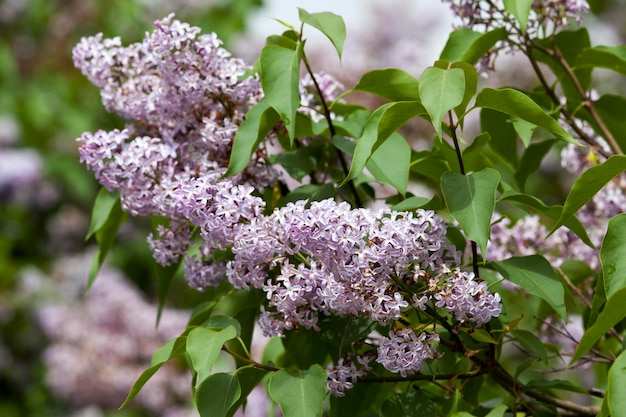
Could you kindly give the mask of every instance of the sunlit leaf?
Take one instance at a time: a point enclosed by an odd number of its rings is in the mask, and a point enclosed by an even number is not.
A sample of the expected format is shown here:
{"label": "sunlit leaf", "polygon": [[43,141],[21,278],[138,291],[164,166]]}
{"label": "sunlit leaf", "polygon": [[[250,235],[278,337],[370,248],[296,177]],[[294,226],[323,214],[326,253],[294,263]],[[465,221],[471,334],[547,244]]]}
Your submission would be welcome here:
{"label": "sunlit leaf", "polygon": [[225,342],[234,338],[238,335],[233,325],[219,331],[203,327],[196,328],[190,332],[187,338],[186,350],[190,357],[193,370],[197,373],[196,387],[199,387],[209,376],[214,365]]}
{"label": "sunlit leaf", "polygon": [[295,135],[296,119],[296,113],[300,104],[299,81],[299,74],[300,62],[302,54],[303,43],[299,43],[296,49],[294,50],[276,45],[268,45],[263,48],[260,58],[261,82],[266,99],[270,106],[278,113],[284,124],[287,130],[289,138],[293,140]]}
{"label": "sunlit leaf", "polygon": [[488,167],[480,171],[463,175],[451,172],[444,174],[441,179],[441,187],[446,203],[451,214],[459,223],[467,238],[477,242],[483,254],[485,254],[489,234],[491,219],[495,206],[495,193],[500,180],[500,174],[495,170]]}
{"label": "sunlit leaf", "polygon": [[284,369],[278,371],[272,375],[268,385],[268,391],[271,398],[280,405],[284,417],[320,417],[322,414],[324,402],[326,394],[326,383],[327,377],[326,373],[320,365],[313,365],[308,370],[292,371]]}
{"label": "sunlit leaf", "polygon": [[626,397],[623,390],[626,383],[626,351],[622,351],[621,353],[613,363],[609,369],[608,380],[607,399],[609,411],[612,416],[620,416],[626,414]]}
{"label": "sunlit leaf", "polygon": [[93,204],[90,226],[86,235],[85,240],[88,240],[91,236],[105,225],[116,204],[119,204],[119,194],[109,192],[106,188],[102,187],[99,192]]}
{"label": "sunlit leaf", "polygon": [[175,357],[184,353],[187,337],[185,336],[180,336],[169,341],[163,346],[156,350],[153,355],[151,360],[150,367],[144,371],[133,385],[122,405],[119,407],[121,408],[128,404],[139,392],[147,382],[166,362]]}
{"label": "sunlit leaf", "polygon": [[353,89],[353,91],[361,91],[371,93],[379,96],[391,101],[419,101],[419,83],[417,79],[405,71],[400,69],[390,68],[388,69],[379,69],[368,72],[364,74]]}
{"label": "sunlit leaf", "polygon": [[429,67],[422,73],[419,83],[419,93],[422,104],[430,116],[434,128],[438,136],[441,137],[442,131],[441,123],[445,114],[462,103],[465,95],[465,75],[462,69],[456,68],[443,69],[436,67]]}
{"label": "sunlit leaf", "polygon": [[477,63],[498,41],[506,38],[507,32],[505,28],[498,28],[485,33],[475,31],[465,28],[455,29],[451,34],[440,56],[441,60],[452,62],[462,61],[473,65]]}
{"label": "sunlit leaf", "polygon": [[279,117],[275,110],[271,107],[268,101],[262,100],[251,108],[247,113],[245,119],[240,126],[233,141],[229,164],[227,171],[224,175],[228,176],[236,174],[242,171],[249,163],[252,155],[256,150],[261,142],[278,121]]}
{"label": "sunlit leaf", "polygon": [[573,144],[578,144],[560,124],[543,110],[540,106],[524,93],[510,88],[495,89],[489,88],[485,88],[476,97],[476,107],[485,108],[489,108],[509,115],[514,116],[531,123],[554,134],[560,139]]}
{"label": "sunlit leaf", "polygon": [[362,172],[372,155],[389,137],[409,120],[418,115],[426,114],[424,107],[417,101],[410,102],[394,102],[385,104],[376,110],[369,118],[364,129],[362,137],[357,142],[348,176],[344,180],[342,185],[353,179]]}
{"label": "sunlit leaf", "polygon": [[343,47],[346,36],[346,29],[344,21],[342,17],[330,12],[310,13],[301,8],[298,8],[300,20],[305,23],[321,31],[331,42],[334,46],[341,60]]}
{"label": "sunlit leaf", "polygon": [[603,241],[600,252],[600,257],[604,279],[604,284],[607,298],[612,297],[615,293],[621,289],[626,288],[626,214],[622,213],[612,218],[609,223],[607,232]]}
{"label": "sunlit leaf", "polygon": [[506,10],[514,16],[519,23],[521,28],[522,32],[525,32],[531,7],[533,3],[533,0],[503,0],[504,6]]}

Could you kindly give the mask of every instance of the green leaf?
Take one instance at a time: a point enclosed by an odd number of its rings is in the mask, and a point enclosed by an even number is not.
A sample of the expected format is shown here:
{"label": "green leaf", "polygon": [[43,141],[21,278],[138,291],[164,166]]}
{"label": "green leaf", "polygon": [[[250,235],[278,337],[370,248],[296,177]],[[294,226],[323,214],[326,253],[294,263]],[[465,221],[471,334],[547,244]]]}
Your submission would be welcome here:
{"label": "green leaf", "polygon": [[465,28],[455,30],[451,33],[441,54],[439,59],[451,62],[466,62],[473,65],[477,63],[498,41],[506,38],[507,32],[505,28],[498,28],[486,33],[478,32]]}
{"label": "green leaf", "polygon": [[216,306],[216,301],[208,301],[210,302],[205,302],[198,305],[193,309],[192,313],[187,325],[188,328],[192,327],[196,327],[201,325],[210,318]]}
{"label": "green leaf", "polygon": [[200,386],[209,376],[212,368],[219,355],[224,344],[229,340],[234,339],[237,335],[236,329],[232,326],[226,328],[218,331],[202,327],[196,328],[190,332],[187,338],[186,350],[190,357],[193,370],[197,373],[196,388]]}
{"label": "green leaf", "polygon": [[412,211],[422,207],[429,203],[429,202],[433,200],[425,197],[416,196],[412,196],[392,206],[390,210],[399,211]]}
{"label": "green leaf", "polygon": [[441,123],[445,114],[462,103],[465,95],[465,75],[462,69],[458,68],[443,69],[435,67],[429,67],[421,74],[419,85],[419,93],[422,104],[430,116],[434,128],[438,137],[441,137],[442,131]]}
{"label": "green leaf", "polygon": [[510,118],[507,114],[487,108],[483,108],[480,113],[480,122],[482,131],[488,133],[492,139],[489,144],[492,149],[514,168],[518,167],[519,163],[519,159],[517,153],[517,135]]}
{"label": "green leaf", "polygon": [[296,113],[300,104],[299,81],[299,74],[300,62],[302,54],[303,43],[299,43],[296,49],[294,50],[275,45],[268,45],[263,48],[260,58],[261,82],[264,93],[267,101],[270,105],[280,116],[287,130],[289,138],[293,141],[295,136],[296,118]]}
{"label": "green leaf", "polygon": [[210,376],[200,384],[195,394],[195,403],[201,417],[225,417],[230,409],[237,401],[241,395],[241,388],[236,373],[217,373]]}
{"label": "green leaf", "polygon": [[380,413],[382,417],[436,417],[439,415],[432,401],[428,395],[421,391],[412,391],[407,393],[395,395],[389,398],[382,404]]}
{"label": "green leaf", "polygon": [[489,236],[491,218],[495,207],[495,193],[500,180],[500,174],[495,170],[488,167],[483,170],[465,175],[449,172],[443,175],[441,179],[441,187],[446,203],[451,214],[459,223],[467,238],[478,243],[482,253],[486,254],[486,247]]}
{"label": "green leaf", "polygon": [[541,340],[533,333],[529,331],[525,330],[517,329],[519,330],[512,330],[511,333],[515,338],[518,343],[532,355],[539,359],[547,365],[548,363],[548,355],[546,349],[543,344]]}
{"label": "green leaf", "polygon": [[409,176],[411,153],[411,149],[405,138],[395,132],[375,150],[366,166],[368,170],[379,183],[389,184],[396,188],[400,194],[405,195],[407,191]]}
{"label": "green leaf", "polygon": [[514,116],[531,123],[556,135],[558,138],[567,142],[579,145],[559,123],[551,117],[536,103],[531,98],[519,91],[509,88],[495,89],[489,88],[485,88],[477,95],[475,106],[482,108],[489,108],[509,115]]}
{"label": "green leaf", "polygon": [[556,389],[579,393],[582,394],[589,394],[586,390],[570,381],[555,379],[549,380],[537,379],[533,379],[526,384],[525,389],[532,389],[541,391],[546,392],[550,390]]}
{"label": "green leaf", "polygon": [[90,225],[85,240],[87,240],[103,227],[104,227],[116,204],[119,204],[119,194],[109,192],[106,188],[102,187],[99,192],[94,202]]}
{"label": "green leaf", "polygon": [[600,252],[600,258],[602,265],[602,272],[604,276],[604,285],[607,298],[612,297],[615,293],[621,289],[626,288],[626,214],[622,213],[612,218],[609,223],[607,232],[604,238]]}
{"label": "green leaf", "polygon": [[331,42],[334,46],[341,60],[343,47],[346,36],[346,28],[343,18],[333,13],[329,12],[310,13],[301,8],[298,8],[299,14],[299,19],[303,22],[321,31]]}
{"label": "green leaf", "polygon": [[419,101],[419,83],[417,79],[405,71],[393,68],[387,69],[378,69],[365,73],[351,91],[361,91],[374,94],[391,101]]}
{"label": "green leaf", "polygon": [[411,101],[409,102],[394,102],[385,104],[377,109],[369,118],[365,126],[362,137],[357,142],[352,162],[348,176],[344,180],[341,185],[345,184],[361,173],[375,151],[397,130],[409,120],[414,117],[426,113],[424,108],[418,101]]}
{"label": "green leaf", "polygon": [[89,291],[99,272],[101,267],[105,260],[107,255],[115,240],[118,231],[121,226],[126,220],[128,216],[124,211],[122,211],[120,200],[116,199],[105,222],[98,229],[95,233],[95,237],[98,244],[98,249],[95,254],[90,267],[88,278],[88,282],[86,287],[86,291]]}
{"label": "green leaf", "polygon": [[614,326],[626,317],[626,302],[623,301],[626,299],[626,288],[622,288],[614,293],[607,301],[603,309],[597,317],[595,322],[591,327],[587,329],[580,341],[578,346],[570,362],[572,364],[583,356],[587,351],[593,347],[598,340],[602,337]]}
{"label": "green leaf", "polygon": [[550,263],[543,257],[539,255],[533,255],[524,257],[513,257],[506,260],[492,263],[495,269],[506,279],[521,287],[530,294],[539,297],[548,303],[561,318],[566,319],[567,315],[564,297],[564,289],[562,284],[557,277]]}
{"label": "green leaf", "polygon": [[175,277],[177,272],[179,269],[183,259],[179,259],[178,263],[165,267],[164,267],[156,263],[152,263],[152,267],[153,275],[157,283],[157,298],[158,302],[157,315],[157,326],[160,321],[161,316],[164,306],[171,284]]}
{"label": "green leaf", "polygon": [[310,329],[303,329],[293,332],[289,332],[282,340],[287,356],[295,363],[298,368],[303,369],[308,368],[314,364],[323,364],[327,356],[326,347],[321,335],[317,331]]}
{"label": "green leaf", "polygon": [[241,367],[235,371],[235,375],[236,375],[240,386],[241,394],[239,398],[231,407],[231,408],[227,414],[228,417],[232,417],[245,402],[248,396],[252,391],[270,371],[264,369],[258,368],[250,365],[250,366]]}
{"label": "green leaf", "polygon": [[508,409],[508,408],[509,407],[504,404],[499,404],[491,410],[485,417],[504,417],[505,413]]}
{"label": "green leaf", "polygon": [[626,75],[626,46],[622,45],[616,46],[597,46],[584,49],[580,55],[577,63],[577,67],[583,67],[604,68]]}
{"label": "green leaf", "polygon": [[515,178],[519,186],[523,192],[528,177],[539,169],[542,161],[546,154],[552,149],[556,142],[556,140],[547,140],[535,143],[534,143],[526,148],[522,156],[518,171],[515,174]]}
{"label": "green leaf", "polygon": [[153,355],[151,360],[150,367],[144,371],[133,385],[126,398],[120,407],[120,409],[127,405],[139,392],[145,384],[166,362],[175,357],[184,353],[187,336],[180,336],[169,341],[163,346],[156,350]]}
{"label": "green leaf", "polygon": [[246,114],[245,120],[241,124],[235,136],[231,152],[229,164],[225,176],[230,176],[241,172],[248,164],[252,155],[256,150],[262,141],[279,120],[279,117],[275,110],[272,108],[267,100],[262,100],[251,108]]}
{"label": "green leaf", "polygon": [[322,322],[320,335],[327,343],[337,348],[337,358],[343,354],[350,351],[353,343],[367,336],[373,329],[376,323],[365,316],[361,315],[355,318],[353,317],[341,317],[335,316],[325,317]]}
{"label": "green leaf", "polygon": [[514,117],[512,121],[513,126],[516,132],[524,145],[524,147],[528,147],[532,138],[534,132],[536,128],[536,126],[524,120]]}
{"label": "green leaf", "polygon": [[[496,345],[500,343],[493,338],[489,332],[484,329],[480,328],[475,329],[471,327],[471,331],[468,331],[469,336],[473,339],[479,342],[483,343],[487,343]],[[460,329],[463,331],[464,329]]]}
{"label": "green leaf", "polygon": [[622,351],[621,353],[614,362],[609,370],[608,377],[607,399],[610,415],[615,416],[619,416],[626,415],[626,397],[624,394],[624,387],[626,383],[626,351]]}
{"label": "green leaf", "polygon": [[324,184],[308,184],[298,187],[281,199],[280,203],[281,207],[289,202],[294,202],[302,200],[319,201],[334,197],[335,195],[335,186],[331,183]]}
{"label": "green leaf", "polygon": [[533,0],[503,0],[505,10],[512,14],[516,19],[519,22],[522,32],[525,32],[531,7],[533,3]]}
{"label": "green leaf", "polygon": [[[394,132],[371,156],[366,165],[366,167],[369,171],[379,183],[389,184],[394,186],[403,196],[406,192],[410,170],[411,150],[404,137]],[[353,156],[356,143],[348,140],[341,136],[337,135],[333,137],[333,144],[340,150],[347,154]],[[389,164],[390,160],[396,161],[394,164]]]}
{"label": "green leaf", "polygon": [[305,371],[292,371],[284,369],[278,371],[272,375],[268,385],[268,392],[273,401],[277,402],[280,406],[283,413],[284,417],[318,417],[322,415],[326,391],[325,387],[327,376],[321,365],[314,365]]}
{"label": "green leaf", "polygon": [[620,155],[613,155],[600,165],[593,166],[581,174],[574,183],[565,201],[562,213],[555,226],[553,227],[552,232],[559,228],[568,219],[585,204],[601,189],[612,179],[619,174],[626,171],[626,156]]}
{"label": "green leaf", "polygon": [[273,164],[280,164],[290,176],[296,180],[299,181],[305,176],[315,169],[317,163],[316,159],[312,154],[313,150],[308,146],[306,147],[302,147],[290,152],[289,151],[285,151],[279,154],[270,155],[270,162]]}

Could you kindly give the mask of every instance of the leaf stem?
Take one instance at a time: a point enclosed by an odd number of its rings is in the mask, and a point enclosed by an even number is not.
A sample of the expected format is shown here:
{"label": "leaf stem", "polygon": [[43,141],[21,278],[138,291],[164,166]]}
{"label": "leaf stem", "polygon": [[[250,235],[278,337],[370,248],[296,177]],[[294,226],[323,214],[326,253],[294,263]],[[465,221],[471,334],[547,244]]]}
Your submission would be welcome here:
{"label": "leaf stem", "polygon": [[[303,50],[302,56],[302,60],[318,94],[322,106],[324,111],[324,116],[329,128],[329,131],[332,139],[337,134],[331,117],[331,113],[323,93],[316,79],[306,55]],[[363,207],[363,203],[359,196],[353,180],[348,181],[349,190],[353,196],[355,205],[359,207]],[[337,150],[338,159],[346,177],[349,173],[349,168],[346,160],[341,150]]]}
{"label": "leaf stem", "polygon": [[[452,111],[450,110],[448,113],[449,121],[449,125],[450,135],[454,144],[456,154],[459,165],[459,170],[462,175],[466,175],[466,173],[458,139],[456,132],[457,125],[453,121]],[[474,274],[476,278],[480,277],[479,273],[478,260],[478,251],[477,244],[474,240],[470,241],[472,256],[472,265]]]}

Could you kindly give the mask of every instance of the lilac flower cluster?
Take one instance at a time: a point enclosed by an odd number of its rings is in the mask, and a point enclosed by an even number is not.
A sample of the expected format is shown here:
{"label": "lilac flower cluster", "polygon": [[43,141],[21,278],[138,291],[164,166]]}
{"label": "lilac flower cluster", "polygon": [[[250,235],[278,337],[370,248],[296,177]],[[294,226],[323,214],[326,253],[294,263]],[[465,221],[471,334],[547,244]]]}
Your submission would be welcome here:
{"label": "lilac flower cluster", "polygon": [[[229,160],[232,141],[247,110],[263,97],[257,77],[244,77],[246,66],[223,50],[214,35],[199,35],[199,30],[169,17],[156,23],[157,30],[141,43],[122,48],[120,39],[104,40],[101,35],[83,40],[74,51],[75,64],[102,90],[102,99],[108,109],[137,122],[122,130],[82,135],[81,158],[108,190],[119,190],[123,208],[134,215],[166,217],[171,222],[158,228],[148,241],[158,263],[168,266],[184,254],[185,276],[191,286],[199,290],[218,284],[225,276],[235,288],[264,290],[267,298],[259,322],[264,334],[273,336],[301,328],[320,330],[320,316],[366,317],[387,326],[409,309],[442,309],[455,321],[482,325],[501,312],[500,298],[460,269],[460,253],[447,241],[445,222],[432,211],[396,212],[387,209],[376,212],[331,201],[290,203],[265,215],[265,202],[254,194],[277,179],[266,163],[264,151],[259,151],[243,173],[228,179],[222,178]],[[401,365],[400,348],[430,345],[435,336],[424,334],[392,333],[391,339],[384,339],[377,359],[393,372],[415,373],[426,358],[436,357],[434,348],[421,347],[424,353],[410,357],[403,371],[392,363]],[[328,100],[336,98],[339,85],[323,73],[315,78]],[[312,118],[320,103],[310,94],[312,79],[303,82],[303,102]],[[189,253],[196,230],[201,240],[195,254]],[[362,363],[361,373],[370,369]],[[217,254],[229,253],[225,260]]]}
{"label": "lilac flower cluster", "polygon": [[438,358],[442,355],[437,350],[435,346],[440,340],[438,333],[431,333],[423,332],[416,335],[415,331],[409,328],[402,329],[390,332],[389,338],[384,338],[379,341],[377,362],[381,363],[387,370],[395,373],[399,373],[403,377],[414,374],[420,370],[426,360]]}
{"label": "lilac flower cluster", "polygon": [[339,359],[336,364],[330,363],[326,366],[326,371],[328,376],[328,380],[326,384],[327,389],[333,396],[340,397],[345,396],[346,391],[352,389],[359,379],[368,375],[373,369],[368,364],[375,358],[371,355],[364,355],[348,354]]}

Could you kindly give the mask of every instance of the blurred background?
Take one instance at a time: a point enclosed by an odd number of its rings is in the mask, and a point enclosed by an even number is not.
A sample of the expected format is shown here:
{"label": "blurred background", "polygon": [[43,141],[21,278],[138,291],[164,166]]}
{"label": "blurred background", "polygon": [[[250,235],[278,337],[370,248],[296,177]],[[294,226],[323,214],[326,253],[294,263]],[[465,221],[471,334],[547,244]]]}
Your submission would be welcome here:
{"label": "blurred background", "polygon": [[[92,205],[99,188],[92,175],[79,162],[76,139],[85,131],[109,130],[123,126],[124,121],[104,111],[98,92],[72,65],[71,50],[81,37],[103,32],[106,37],[120,36],[125,44],[141,40],[153,21],[175,11],[177,18],[218,34],[233,54],[252,62],[257,58],[266,36],[284,30],[274,19],[297,23],[297,6],[312,12],[329,10],[345,17],[348,35],[341,64],[325,39],[311,31],[308,54],[314,70],[330,72],[350,88],[365,71],[377,68],[399,67],[417,76],[438,57],[453,23],[448,6],[436,0],[346,1],[241,0],[0,0],[0,417],[35,416],[193,416],[189,402],[190,376],[177,364],[160,371],[130,407],[117,411],[137,376],[146,368],[155,349],[184,330],[189,311],[204,295],[188,289],[183,279],[174,282],[160,326],[156,329],[156,292],[151,269],[153,262],[145,239],[149,225],[140,219],[132,219],[125,224],[103,270],[88,295],[84,290],[94,249],[94,240],[85,241]],[[593,13],[586,20],[594,44],[626,43],[626,0],[600,0],[591,2]],[[523,86],[532,79],[525,66],[515,65],[515,57],[502,57],[489,83]],[[410,134],[416,141],[431,134],[418,124]],[[598,89],[623,88],[609,78]]]}

